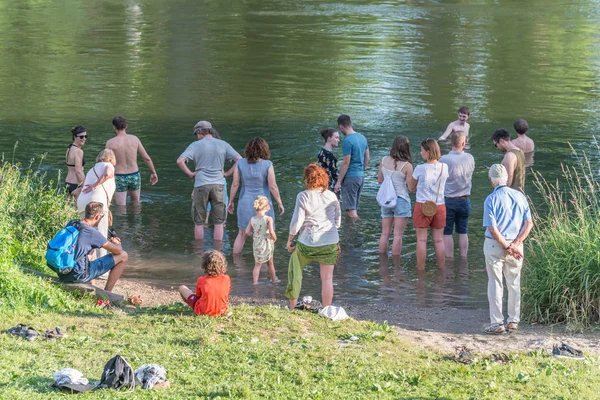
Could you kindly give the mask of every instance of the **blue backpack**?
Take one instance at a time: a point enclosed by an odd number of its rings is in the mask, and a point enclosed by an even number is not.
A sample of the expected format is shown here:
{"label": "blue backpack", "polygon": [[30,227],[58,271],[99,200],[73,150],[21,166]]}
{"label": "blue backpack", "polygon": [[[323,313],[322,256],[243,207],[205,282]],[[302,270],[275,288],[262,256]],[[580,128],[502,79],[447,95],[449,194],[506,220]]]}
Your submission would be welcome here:
{"label": "blue backpack", "polygon": [[70,273],[79,260],[75,260],[75,250],[80,231],[78,222],[74,225],[67,226],[58,232],[53,239],[49,241],[45,257],[48,266],[55,272],[62,275]]}

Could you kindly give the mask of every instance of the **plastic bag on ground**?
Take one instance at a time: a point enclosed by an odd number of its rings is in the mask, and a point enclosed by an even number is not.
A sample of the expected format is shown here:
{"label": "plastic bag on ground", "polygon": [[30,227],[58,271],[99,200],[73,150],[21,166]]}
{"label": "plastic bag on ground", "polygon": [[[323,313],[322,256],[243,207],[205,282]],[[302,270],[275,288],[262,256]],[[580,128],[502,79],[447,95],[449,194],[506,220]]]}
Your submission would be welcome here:
{"label": "plastic bag on ground", "polygon": [[335,321],[342,321],[348,318],[350,318],[342,307],[334,306],[327,306],[319,310],[319,315],[332,320]]}

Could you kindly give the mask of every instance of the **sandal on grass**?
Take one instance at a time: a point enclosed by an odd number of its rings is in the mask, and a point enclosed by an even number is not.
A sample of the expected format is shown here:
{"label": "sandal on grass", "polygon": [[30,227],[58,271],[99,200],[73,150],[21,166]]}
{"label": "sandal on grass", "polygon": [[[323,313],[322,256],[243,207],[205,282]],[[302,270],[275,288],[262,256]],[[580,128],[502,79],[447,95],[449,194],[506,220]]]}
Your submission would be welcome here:
{"label": "sandal on grass", "polygon": [[505,364],[511,363],[512,361],[510,357],[505,353],[496,353],[490,355],[490,360],[494,362]]}
{"label": "sandal on grass", "polygon": [[493,324],[489,326],[483,331],[487,334],[490,334],[501,335],[506,333],[506,329],[503,324]]}
{"label": "sandal on grass", "polygon": [[132,295],[127,297],[128,301],[133,305],[140,305],[144,302],[143,301],[140,295]]}
{"label": "sandal on grass", "polygon": [[38,332],[33,328],[24,324],[18,324],[13,327],[6,330],[6,333],[22,337],[29,341],[35,340],[39,336],[39,332]]}
{"label": "sandal on grass", "polygon": [[475,360],[475,357],[470,349],[465,346],[462,346],[457,348],[457,352],[455,355],[449,356],[446,359],[468,365],[472,364]]}
{"label": "sandal on grass", "polygon": [[569,345],[565,343],[558,343],[553,346],[552,353],[554,357],[561,358],[568,358],[578,360],[584,360],[585,358],[582,351],[574,348]]}
{"label": "sandal on grass", "polygon": [[57,327],[53,330],[46,330],[44,333],[44,339],[50,340],[52,341],[56,339],[57,338],[62,338],[68,336],[65,334],[63,334],[59,327]]}

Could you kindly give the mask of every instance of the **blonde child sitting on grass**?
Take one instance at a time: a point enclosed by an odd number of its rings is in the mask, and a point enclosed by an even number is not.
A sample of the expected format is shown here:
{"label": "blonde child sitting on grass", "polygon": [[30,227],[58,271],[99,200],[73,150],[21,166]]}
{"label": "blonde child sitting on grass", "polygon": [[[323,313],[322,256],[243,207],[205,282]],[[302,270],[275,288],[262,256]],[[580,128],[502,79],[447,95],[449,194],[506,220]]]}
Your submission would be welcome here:
{"label": "blonde child sitting on grass", "polygon": [[253,284],[258,284],[259,277],[262,264],[267,263],[269,275],[273,284],[279,281],[276,275],[273,258],[274,246],[276,239],[276,235],[273,228],[273,219],[269,216],[265,215],[270,209],[269,201],[265,196],[259,195],[254,201],[253,206],[256,211],[256,215],[251,218],[245,231],[245,235],[253,237],[253,253],[255,261],[255,266],[253,270]]}
{"label": "blonde child sitting on grass", "polygon": [[182,298],[194,311],[195,315],[209,315],[213,316],[222,315],[226,313],[228,309],[228,296],[230,292],[231,285],[229,276],[225,274],[227,267],[227,263],[223,254],[216,250],[210,250],[202,253],[202,267],[206,276],[200,276],[197,281],[195,294],[185,285],[180,286],[178,290]]}

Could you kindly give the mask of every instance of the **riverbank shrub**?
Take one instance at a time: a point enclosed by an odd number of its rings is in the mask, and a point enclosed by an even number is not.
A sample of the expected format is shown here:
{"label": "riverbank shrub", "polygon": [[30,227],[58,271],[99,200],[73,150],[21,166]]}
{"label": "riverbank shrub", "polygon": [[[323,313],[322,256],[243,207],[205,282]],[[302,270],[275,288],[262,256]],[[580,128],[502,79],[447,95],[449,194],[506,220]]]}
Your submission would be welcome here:
{"label": "riverbank shrub", "polygon": [[599,320],[600,300],[600,185],[587,158],[583,156],[576,167],[562,166],[562,179],[554,183],[548,182],[539,173],[535,173],[535,185],[542,196],[542,202],[536,205],[535,225],[529,240],[529,253],[526,257],[526,264],[523,270],[523,307],[526,318],[533,322],[550,324],[555,323],[565,323],[576,329],[587,327]]}
{"label": "riverbank shrub", "polygon": [[77,302],[73,301],[73,296],[45,279],[29,274],[23,273],[21,266],[50,274],[51,272],[46,266],[43,258],[48,240],[69,220],[77,217],[76,211],[60,192],[53,181],[47,181],[45,174],[32,167],[33,162],[25,169],[16,164],[3,160],[0,167],[0,307],[8,307],[12,309],[34,309],[45,308],[67,310],[77,306]]}

